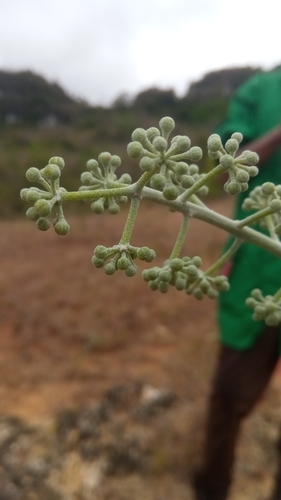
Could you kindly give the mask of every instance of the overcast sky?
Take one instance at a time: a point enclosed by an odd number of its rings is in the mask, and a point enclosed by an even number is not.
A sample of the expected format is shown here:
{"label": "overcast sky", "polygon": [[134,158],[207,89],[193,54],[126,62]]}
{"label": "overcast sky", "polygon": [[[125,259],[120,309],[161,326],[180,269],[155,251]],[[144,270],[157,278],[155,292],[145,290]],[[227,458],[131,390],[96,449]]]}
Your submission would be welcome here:
{"label": "overcast sky", "polygon": [[133,95],[144,89],[155,85],[161,88],[174,88],[179,95],[186,91],[190,82],[200,79],[206,72],[227,67],[250,65],[268,69],[281,62],[280,31],[280,0],[267,0],[261,3],[256,0],[55,0],[0,0],[0,69],[19,71],[29,69],[61,85],[72,96],[84,99],[93,104],[110,104],[122,93]]}

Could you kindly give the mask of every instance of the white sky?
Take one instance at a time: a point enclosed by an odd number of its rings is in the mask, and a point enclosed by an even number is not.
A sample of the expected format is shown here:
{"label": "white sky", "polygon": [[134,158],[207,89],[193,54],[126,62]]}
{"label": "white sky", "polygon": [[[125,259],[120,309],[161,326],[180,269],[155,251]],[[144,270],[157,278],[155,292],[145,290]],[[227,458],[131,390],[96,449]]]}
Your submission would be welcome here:
{"label": "white sky", "polygon": [[200,79],[206,72],[227,67],[250,65],[268,69],[281,62],[280,26],[281,0],[267,0],[261,3],[256,0],[60,0],[0,0],[0,69],[15,71],[29,69],[61,85],[72,96],[82,98],[93,104],[109,104],[122,93],[133,95],[146,88],[155,85],[161,88],[174,88],[178,94],[185,93],[190,82]]}

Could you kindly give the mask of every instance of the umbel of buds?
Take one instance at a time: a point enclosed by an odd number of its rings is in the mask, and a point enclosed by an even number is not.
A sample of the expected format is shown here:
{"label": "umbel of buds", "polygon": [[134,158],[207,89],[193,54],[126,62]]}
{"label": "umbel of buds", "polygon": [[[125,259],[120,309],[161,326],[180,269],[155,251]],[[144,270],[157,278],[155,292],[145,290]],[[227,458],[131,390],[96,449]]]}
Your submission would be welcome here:
{"label": "umbel of buds", "polygon": [[228,279],[224,276],[219,276],[213,277],[209,276],[199,269],[202,263],[201,257],[197,256],[191,258],[187,256],[182,258],[174,258],[165,262],[162,268],[154,267],[143,271],[143,277],[145,281],[147,281],[151,290],[158,290],[163,293],[165,293],[169,290],[170,286],[173,286],[180,291],[184,290],[187,294],[191,294],[195,297],[200,300],[206,295],[210,298],[218,298],[218,291],[227,291],[229,287]]}
{"label": "umbel of buds", "polygon": [[124,271],[127,277],[131,277],[135,276],[139,270],[134,261],[137,258],[146,262],[152,262],[156,255],[155,251],[145,246],[143,247],[135,247],[129,244],[120,244],[109,248],[99,244],[95,249],[92,259],[92,264],[98,268],[103,268],[105,273],[109,275],[113,274],[118,270]]}
{"label": "umbel of buds", "polygon": [[27,181],[39,183],[44,189],[34,187],[22,189],[20,195],[22,200],[34,205],[28,209],[26,215],[30,220],[35,221],[38,229],[42,231],[48,230],[51,225],[51,214],[55,211],[55,216],[53,220],[53,226],[56,233],[60,235],[66,235],[69,231],[70,227],[64,216],[62,205],[61,194],[67,191],[59,184],[62,169],[64,168],[64,160],[59,157],[52,157],[44,168],[40,170],[34,167],[29,168],[26,173]]}
{"label": "umbel of buds", "polygon": [[226,142],[224,148],[219,134],[212,134],[207,141],[208,153],[210,158],[215,159],[219,159],[219,163],[223,170],[228,171],[228,179],[224,185],[224,189],[228,194],[233,195],[246,191],[248,188],[248,182],[250,178],[256,176],[258,173],[258,169],[256,165],[260,159],[257,154],[246,149],[242,154],[235,158],[235,156],[243,139],[243,135],[237,132],[232,134],[230,139]]}
{"label": "umbel of buds", "polygon": [[[271,217],[272,219],[274,231],[277,235],[281,236],[281,185],[275,185],[271,182],[266,182],[259,186],[256,187],[250,192],[249,197],[246,197],[241,207],[245,210],[260,210],[269,207],[272,211]],[[260,218],[260,226],[265,230],[268,226],[268,218]]]}
{"label": "umbel of buds", "polygon": [[246,304],[251,308],[255,310],[252,317],[255,321],[264,321],[267,325],[271,326],[275,326],[281,323],[281,300],[275,296],[268,295],[264,297],[260,289],[255,289],[251,291],[251,296],[246,300]]}
{"label": "umbel of buds", "polygon": [[[98,191],[107,190],[113,188],[126,186],[131,184],[132,180],[130,175],[126,173],[122,174],[118,180],[115,170],[121,165],[121,160],[119,156],[104,152],[99,155],[98,160],[93,159],[89,160],[86,164],[88,171],[81,173],[81,179],[82,185],[79,189],[82,191]],[[99,214],[107,210],[111,214],[116,214],[120,212],[120,204],[127,201],[127,196],[117,196],[115,197],[107,195],[109,196],[102,196],[99,198],[91,201],[91,208],[95,213]]]}
{"label": "umbel of buds", "polygon": [[[131,158],[139,160],[139,166],[143,172],[149,172],[153,174],[150,179],[150,185],[152,188],[163,192],[163,196],[168,200],[174,200],[189,188],[194,185],[197,180],[205,175],[199,174],[199,170],[195,162],[199,161],[202,157],[202,150],[198,147],[191,147],[190,137],[177,135],[173,138],[169,145],[169,136],[175,126],[174,120],[169,117],[165,117],[160,120],[159,125],[160,129],[153,127],[146,130],[138,127],[132,134],[132,142],[128,143],[127,152]],[[198,190],[198,195],[206,195],[208,192],[208,186],[201,186]]]}

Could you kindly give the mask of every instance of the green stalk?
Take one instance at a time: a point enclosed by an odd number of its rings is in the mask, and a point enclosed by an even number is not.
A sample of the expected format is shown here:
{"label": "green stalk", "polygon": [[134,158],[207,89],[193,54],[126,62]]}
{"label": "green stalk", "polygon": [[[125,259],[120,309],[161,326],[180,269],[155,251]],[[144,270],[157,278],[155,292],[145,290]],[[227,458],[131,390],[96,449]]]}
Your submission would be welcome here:
{"label": "green stalk", "polygon": [[176,241],[174,245],[173,249],[169,258],[170,260],[179,257],[183,246],[188,229],[190,221],[190,217],[188,215],[184,215],[183,218],[180,230]]}
{"label": "green stalk", "polygon": [[241,245],[243,241],[237,238],[235,240],[229,249],[214,263],[205,271],[205,275],[206,275],[210,276],[224,265],[235,253]]}
{"label": "green stalk", "polygon": [[131,198],[131,203],[126,223],[123,232],[122,236],[120,240],[119,245],[126,245],[130,243],[130,240],[134,226],[140,203],[140,198],[137,196],[135,196]]}
{"label": "green stalk", "polygon": [[206,185],[223,172],[226,170],[220,165],[218,165],[209,172],[194,183],[194,185],[189,188],[183,193],[178,197],[178,201],[183,202],[184,202],[199,190],[202,186]]}
{"label": "green stalk", "polygon": [[252,225],[268,215],[270,215],[274,212],[269,208],[271,207],[266,207],[252,214],[238,222],[237,226],[243,228],[241,227]]}

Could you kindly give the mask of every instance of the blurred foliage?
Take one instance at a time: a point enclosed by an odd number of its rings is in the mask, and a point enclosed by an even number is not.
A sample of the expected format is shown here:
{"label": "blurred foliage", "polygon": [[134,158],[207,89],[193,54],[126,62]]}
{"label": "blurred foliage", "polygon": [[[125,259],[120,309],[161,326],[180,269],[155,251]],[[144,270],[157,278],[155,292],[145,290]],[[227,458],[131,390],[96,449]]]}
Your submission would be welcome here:
{"label": "blurred foliage", "polygon": [[[130,139],[132,131],[139,126],[146,128],[157,125],[160,118],[168,114],[176,120],[177,126],[175,133],[189,135],[193,144],[201,147],[206,153],[206,140],[217,124],[223,119],[232,93],[243,81],[260,69],[247,67],[245,68],[234,68],[208,73],[199,81],[192,84],[183,97],[177,97],[173,89],[164,90],[154,87],[142,91],[132,99],[126,93],[118,97],[111,107],[91,106],[83,101],[71,98],[58,84],[47,82],[44,78],[29,71],[17,72],[0,71],[0,216],[11,216],[16,213],[24,213],[23,204],[19,197],[20,189],[29,185],[24,176],[26,171],[31,166],[44,167],[51,156],[61,156],[65,159],[67,167],[64,171],[63,179],[64,185],[68,190],[78,190],[80,174],[84,169],[86,161],[91,158],[96,158],[100,152],[107,151],[120,156],[122,160],[120,171],[129,172],[135,180],[138,176],[137,164],[127,157],[126,146]],[[204,170],[211,168],[211,162],[204,153],[204,160],[199,163]],[[212,193],[217,193],[217,186],[212,186]]]}

